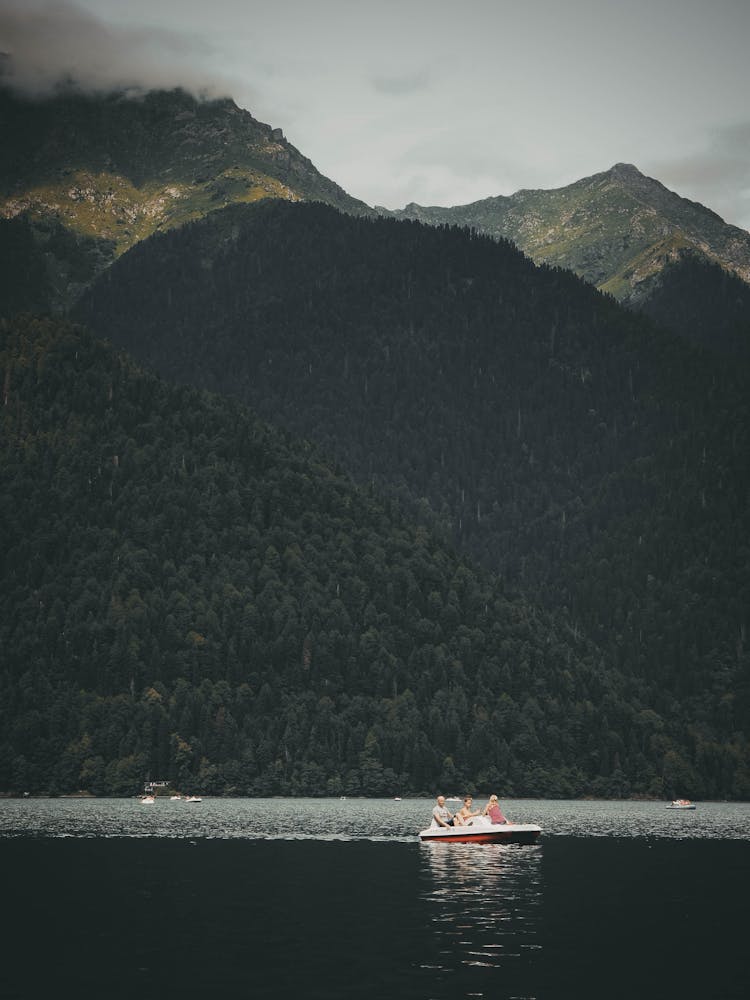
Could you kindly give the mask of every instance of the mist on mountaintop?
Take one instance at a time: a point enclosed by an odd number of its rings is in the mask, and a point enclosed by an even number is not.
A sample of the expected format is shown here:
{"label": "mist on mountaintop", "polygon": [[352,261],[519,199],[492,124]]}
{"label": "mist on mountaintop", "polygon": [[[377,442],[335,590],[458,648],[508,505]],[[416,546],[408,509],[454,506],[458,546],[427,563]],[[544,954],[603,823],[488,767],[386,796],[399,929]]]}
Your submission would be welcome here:
{"label": "mist on mountaintop", "polygon": [[215,98],[230,95],[234,82],[199,71],[198,64],[212,49],[204,38],[182,32],[159,29],[112,27],[66,0],[52,4],[26,1],[6,3],[0,11],[0,82],[28,96],[45,96],[67,86],[87,92],[104,92],[119,90],[134,92],[181,87],[199,97]]}

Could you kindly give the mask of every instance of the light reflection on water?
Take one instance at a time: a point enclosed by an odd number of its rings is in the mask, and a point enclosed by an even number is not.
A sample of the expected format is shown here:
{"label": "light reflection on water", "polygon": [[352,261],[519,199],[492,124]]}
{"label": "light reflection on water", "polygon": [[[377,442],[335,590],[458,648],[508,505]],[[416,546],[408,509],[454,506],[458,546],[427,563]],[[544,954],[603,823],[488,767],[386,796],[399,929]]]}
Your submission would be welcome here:
{"label": "light reflection on water", "polygon": [[457,996],[483,996],[496,986],[501,971],[503,983],[517,977],[534,952],[542,949],[540,933],[543,895],[541,846],[454,844],[426,843],[421,845],[421,897],[427,904],[438,947],[439,962],[435,970],[438,979],[449,980],[463,967],[464,973],[456,984]]}
{"label": "light reflection on water", "polygon": [[[155,806],[96,800],[85,802],[0,802],[0,851],[5,909],[13,917],[3,939],[8,956],[25,955],[33,941],[34,961],[9,961],[0,965],[0,997],[47,1000],[72,982],[82,997],[106,995],[111,1000],[224,997],[323,1000],[464,1000],[607,1000],[618,997],[679,997],[683,1000],[746,1000],[748,839],[647,836],[546,836],[533,846],[419,843],[414,833],[429,802],[417,800],[402,813],[403,802],[365,801],[304,803],[297,800],[208,800],[195,807],[166,801]],[[625,823],[607,818],[607,804],[585,803],[578,829]],[[724,817],[748,816],[740,807]]]}
{"label": "light reflection on water", "polygon": [[[77,798],[0,800],[0,836],[85,837],[145,837],[197,839],[364,840],[414,843],[419,830],[429,825],[433,801],[428,799],[332,799],[250,798],[226,799],[205,797],[199,804],[161,798],[149,806],[136,799],[109,799]],[[503,800],[503,808],[512,821],[540,824],[544,840],[556,836],[750,840],[750,803],[699,803],[695,812],[670,811],[663,802],[603,801]]]}

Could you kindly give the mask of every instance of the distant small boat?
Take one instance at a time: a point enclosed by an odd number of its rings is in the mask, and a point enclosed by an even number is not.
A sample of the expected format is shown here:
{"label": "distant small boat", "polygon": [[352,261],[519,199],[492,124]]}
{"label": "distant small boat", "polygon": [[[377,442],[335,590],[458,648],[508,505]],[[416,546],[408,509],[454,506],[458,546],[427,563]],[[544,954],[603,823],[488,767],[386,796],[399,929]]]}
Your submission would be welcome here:
{"label": "distant small boat", "polygon": [[401,797],[394,797],[394,801],[402,801]]}
{"label": "distant small boat", "polygon": [[146,794],[140,800],[141,804],[154,804],[155,800],[155,796]]}
{"label": "distant small boat", "polygon": [[170,796],[170,800],[173,801],[182,800],[182,796],[178,794],[179,795],[174,795]]}
{"label": "distant small boat", "polygon": [[191,803],[198,802],[202,802],[202,798],[197,796],[190,796],[186,797],[185,801]]}
{"label": "distant small boat", "polygon": [[668,809],[683,810],[695,810],[696,808],[695,804],[690,800],[684,799],[678,799],[673,801],[665,807]]}

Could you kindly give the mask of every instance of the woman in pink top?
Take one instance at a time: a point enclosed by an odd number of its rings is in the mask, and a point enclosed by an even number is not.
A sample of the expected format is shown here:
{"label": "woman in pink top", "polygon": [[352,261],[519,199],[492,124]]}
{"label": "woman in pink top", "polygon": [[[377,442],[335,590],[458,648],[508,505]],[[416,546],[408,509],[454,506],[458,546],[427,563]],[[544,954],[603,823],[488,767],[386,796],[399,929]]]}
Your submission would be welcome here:
{"label": "woman in pink top", "polygon": [[490,819],[492,824],[504,824],[509,822],[502,812],[500,808],[497,795],[492,794],[483,812],[484,815],[487,815]]}

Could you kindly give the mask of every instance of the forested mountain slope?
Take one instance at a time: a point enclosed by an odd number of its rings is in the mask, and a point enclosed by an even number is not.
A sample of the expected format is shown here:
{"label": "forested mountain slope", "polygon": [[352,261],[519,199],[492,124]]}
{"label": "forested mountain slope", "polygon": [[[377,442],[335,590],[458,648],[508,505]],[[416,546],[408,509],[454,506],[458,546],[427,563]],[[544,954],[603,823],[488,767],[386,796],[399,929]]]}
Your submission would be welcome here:
{"label": "forested mountain slope", "polygon": [[430,533],[332,470],[309,445],[287,439],[233,401],[161,382],[78,328],[32,319],[0,324],[0,368],[4,389],[0,421],[0,522],[3,540],[0,556],[0,790],[135,794],[147,777],[205,793],[387,794],[473,786],[517,795],[632,794],[743,794],[742,744],[690,737],[679,713],[663,719],[651,708],[653,689],[611,667],[593,648],[522,599],[508,600],[490,576],[472,568]]}
{"label": "forested mountain slope", "polygon": [[641,309],[644,314],[665,327],[677,330],[695,342],[742,363],[750,361],[750,285],[718,265],[698,255],[686,254],[654,276],[644,297]]}
{"label": "forested mountain slope", "polygon": [[750,716],[746,632],[750,604],[748,384],[743,374],[637,318],[567,272],[537,267],[509,244],[464,232],[401,222],[349,218],[322,206],[276,203],[235,208],[140,245],[115,264],[82,304],[81,315],[99,331],[171,377],[236,394],[270,418],[318,441],[361,481],[396,496],[500,576],[509,592],[521,591],[567,618],[571,631],[591,635],[618,669],[647,684],[657,713],[675,719],[697,753],[704,740],[745,746]]}
{"label": "forested mountain slope", "polygon": [[[63,308],[75,300],[82,288],[117,256],[151,233],[198,218],[226,205],[266,198],[321,200],[353,213],[370,210],[316,170],[312,163],[284,138],[282,131],[260,122],[230,99],[199,100],[182,90],[133,93],[86,94],[71,88],[46,98],[26,98],[0,85],[0,128],[3,150],[0,160],[0,254],[9,242],[18,266],[45,270],[45,284],[37,283],[23,304],[28,308],[43,308]],[[10,315],[5,295],[0,295],[0,314]],[[15,302],[23,289],[7,281]],[[16,234],[20,227],[26,239],[22,244]]]}

